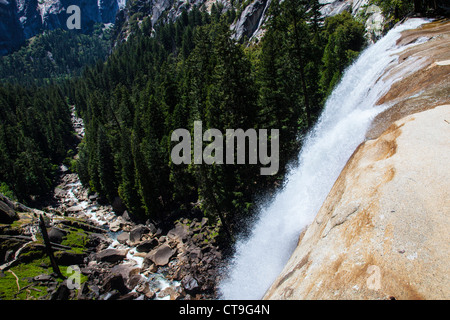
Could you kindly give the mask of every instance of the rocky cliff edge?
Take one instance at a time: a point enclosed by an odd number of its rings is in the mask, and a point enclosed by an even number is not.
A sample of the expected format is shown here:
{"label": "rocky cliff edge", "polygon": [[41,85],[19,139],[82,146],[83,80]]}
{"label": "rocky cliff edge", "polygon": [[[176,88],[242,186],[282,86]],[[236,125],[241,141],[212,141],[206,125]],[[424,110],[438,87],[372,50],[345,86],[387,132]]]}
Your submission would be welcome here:
{"label": "rocky cliff edge", "polygon": [[450,259],[449,231],[450,226],[450,98],[448,94],[450,86],[450,23],[441,21],[404,33],[398,44],[425,41],[406,50],[400,59],[413,59],[423,67],[394,85],[380,103],[391,102],[393,107],[376,118],[365,142],[358,147],[337,180],[313,222],[300,236],[299,243],[283,271],[265,295],[264,299],[450,299],[450,278],[448,270]]}

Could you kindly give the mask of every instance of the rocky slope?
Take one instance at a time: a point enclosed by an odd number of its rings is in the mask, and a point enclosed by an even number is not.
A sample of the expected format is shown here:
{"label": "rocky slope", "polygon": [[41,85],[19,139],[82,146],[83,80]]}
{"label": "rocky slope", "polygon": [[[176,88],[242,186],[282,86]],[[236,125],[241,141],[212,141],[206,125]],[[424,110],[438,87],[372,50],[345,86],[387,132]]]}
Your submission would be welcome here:
{"label": "rocky slope", "polygon": [[[382,35],[384,19],[380,8],[375,5],[369,5],[369,0],[319,0],[320,8],[320,12],[323,18],[333,16],[341,13],[344,11],[350,11],[354,17],[361,17],[365,16],[365,26],[367,31],[368,37],[374,40],[378,38]],[[254,0],[245,8],[231,27],[233,31],[233,38],[238,41],[246,39],[251,40],[261,39],[264,33],[264,25],[269,17],[268,12],[271,0]]]}
{"label": "rocky slope", "polygon": [[[398,43],[424,42],[404,51],[399,60],[421,65],[420,69],[394,84],[391,89],[378,103],[393,103],[391,108],[378,116],[367,136],[368,140],[359,146],[340,175],[311,225],[302,233],[297,247],[283,271],[265,295],[265,299],[450,299],[450,279],[448,272],[450,257],[448,238],[450,205],[449,171],[450,155],[450,55],[447,49],[450,44],[450,23],[446,21],[429,24],[419,29],[405,32]],[[390,72],[396,72],[400,68],[409,66],[407,62],[392,68]]]}

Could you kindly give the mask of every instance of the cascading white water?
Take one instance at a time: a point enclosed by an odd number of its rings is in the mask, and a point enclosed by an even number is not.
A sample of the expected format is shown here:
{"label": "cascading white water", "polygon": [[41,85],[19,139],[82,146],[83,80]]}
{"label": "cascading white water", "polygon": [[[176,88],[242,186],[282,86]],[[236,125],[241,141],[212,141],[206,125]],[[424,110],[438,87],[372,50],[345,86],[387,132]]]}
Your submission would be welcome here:
{"label": "cascading white water", "polygon": [[373,118],[388,106],[376,106],[376,101],[389,90],[393,82],[418,68],[420,61],[408,61],[407,67],[399,68],[393,77],[382,78],[386,72],[397,64],[398,54],[402,49],[396,46],[396,41],[404,30],[416,28],[428,21],[421,19],[411,19],[393,29],[384,37],[364,51],[353,65],[346,70],[340,83],[335,89],[327,102],[319,120],[306,139],[299,157],[299,166],[290,173],[285,188],[276,195],[275,199],[262,210],[258,219],[253,226],[251,236],[236,242],[234,257],[227,267],[227,277],[218,285],[222,299],[261,299],[267,290],[282,270],[296,246],[300,233],[314,218],[346,163],[359,144],[364,140],[366,132]]}

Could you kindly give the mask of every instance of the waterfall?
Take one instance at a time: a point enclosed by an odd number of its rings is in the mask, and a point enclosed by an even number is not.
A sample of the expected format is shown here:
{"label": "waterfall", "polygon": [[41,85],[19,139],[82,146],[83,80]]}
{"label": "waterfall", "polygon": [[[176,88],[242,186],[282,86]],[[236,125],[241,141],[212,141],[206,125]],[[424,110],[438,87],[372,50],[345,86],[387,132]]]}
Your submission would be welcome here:
{"label": "waterfall", "polygon": [[218,285],[222,299],[261,299],[267,290],[282,270],[296,246],[301,231],[312,222],[314,218],[346,163],[354,151],[364,140],[366,132],[374,117],[389,106],[376,106],[377,100],[387,92],[395,81],[418,68],[420,61],[406,61],[402,67],[395,69],[394,76],[383,77],[387,72],[398,65],[398,55],[404,48],[396,47],[396,41],[404,30],[416,28],[428,21],[421,19],[411,19],[393,29],[383,38],[363,51],[355,63],[347,69],[340,82],[327,101],[323,112],[317,123],[307,136],[299,156],[299,165],[289,174],[285,187],[275,196],[274,200],[262,209],[249,237],[237,241],[234,255],[226,268],[227,277]]}

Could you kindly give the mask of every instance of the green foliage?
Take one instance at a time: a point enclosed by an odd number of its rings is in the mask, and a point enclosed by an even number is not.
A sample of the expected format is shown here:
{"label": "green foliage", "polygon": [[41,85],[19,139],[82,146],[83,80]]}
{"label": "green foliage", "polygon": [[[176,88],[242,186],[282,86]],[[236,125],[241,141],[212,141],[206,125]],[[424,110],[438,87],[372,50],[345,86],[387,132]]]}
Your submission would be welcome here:
{"label": "green foliage", "polygon": [[83,229],[71,228],[70,228],[69,232],[64,237],[62,242],[60,243],[63,245],[70,246],[72,251],[76,253],[84,253],[86,248],[86,245],[88,241],[88,235]]}
{"label": "green foliage", "polygon": [[17,200],[17,199],[13,192],[10,188],[5,182],[1,182],[0,185],[0,193],[4,195],[10,199],[13,200]]}
{"label": "green foliage", "polygon": [[[30,287],[29,279],[44,274],[51,274],[53,271],[50,265],[50,259],[46,256],[42,257],[42,250],[36,251],[36,250],[21,254],[26,261],[26,256],[33,257],[30,261],[22,263],[9,269],[13,272],[8,271],[4,272],[4,276],[0,277],[0,299],[5,300],[37,300],[48,294],[47,286],[34,285]],[[63,276],[68,277],[73,274],[67,272],[68,266],[59,266],[60,269]],[[80,278],[80,285],[87,281],[87,276],[81,273]],[[21,291],[17,286],[18,281]],[[63,280],[57,279],[59,283]],[[18,280],[16,278],[13,273],[17,276]]]}
{"label": "green foliage", "polygon": [[[240,221],[255,212],[257,197],[279,185],[289,163],[297,153],[300,145],[297,137],[306,131],[319,115],[327,90],[333,84],[323,76],[328,67],[333,69],[331,75],[338,77],[363,46],[364,38],[360,34],[360,26],[345,14],[327,22],[326,27],[322,27],[318,1],[313,1],[311,7],[298,0],[288,0],[280,4],[273,0],[271,7],[271,19],[264,39],[258,46],[246,49],[231,40],[229,26],[234,17],[215,5],[210,15],[195,8],[188,13],[184,12],[176,22],[155,25],[154,37],[146,19],[134,29],[128,40],[116,49],[105,64],[99,64],[86,70],[81,79],[71,81],[70,101],[76,105],[86,124],[86,138],[80,147],[77,170],[83,183],[109,200],[118,194],[129,210],[135,214],[154,219],[164,219],[187,210],[201,209],[206,215],[220,218],[226,227],[237,228]],[[201,119],[204,128],[216,128],[223,132],[229,128],[280,128],[280,173],[276,176],[260,176],[258,165],[174,165],[170,159],[171,148],[175,145],[170,141],[171,133],[179,127],[193,131],[193,122]],[[337,44],[326,59],[327,67],[323,68],[322,56],[328,43],[334,40]]]}
{"label": "green foliage", "polygon": [[[35,290],[18,290],[16,277],[11,272],[7,271],[3,277],[0,277],[0,298],[3,300],[16,300],[36,299],[47,294],[47,287],[43,286],[34,286]],[[10,269],[18,278],[19,287],[22,288],[28,285],[28,278],[32,278],[41,274],[50,273],[47,268],[40,266],[44,263],[50,264],[49,258],[40,258],[27,263],[23,263]]]}
{"label": "green foliage", "polygon": [[399,21],[414,10],[414,6],[413,1],[407,0],[372,0],[372,3],[378,5],[382,10],[383,14],[388,20],[392,20],[394,24]]}
{"label": "green foliage", "polygon": [[[252,215],[258,207],[257,199],[281,185],[289,164],[295,157],[301,145],[301,137],[314,123],[322,108],[323,102],[345,68],[364,46],[363,28],[346,13],[321,23],[318,1],[287,0],[272,2],[265,38],[255,46],[246,48],[232,40],[229,25],[235,18],[235,11],[224,11],[221,5],[214,5],[211,15],[195,7],[188,12],[183,12],[175,22],[157,24],[153,30],[151,23],[138,12],[138,1],[129,1],[127,7],[133,18],[126,27],[131,31],[127,41],[118,46],[104,63],[100,61],[83,71],[80,77],[74,77],[55,86],[26,89],[10,86],[6,89],[0,88],[1,121],[0,134],[0,178],[19,199],[48,191],[56,165],[64,160],[68,167],[75,168],[83,184],[111,203],[118,195],[131,213],[146,218],[162,220],[191,211],[201,210],[206,215],[220,220],[228,234],[239,228],[242,220]],[[192,132],[194,121],[202,121],[204,128],[229,129],[280,129],[280,170],[277,176],[260,176],[260,165],[174,165],[170,158],[172,146],[171,135],[175,129],[186,128]],[[67,103],[76,105],[77,112],[84,118],[86,137],[79,146],[79,158],[75,165],[70,159],[73,154],[69,151],[70,117]],[[45,77],[58,75],[46,67],[47,59],[33,66],[33,71],[42,70]],[[249,3],[243,1],[241,8]]]}
{"label": "green foliage", "polygon": [[24,46],[18,51],[6,56],[0,58],[0,82],[18,83],[22,84],[44,84],[56,79],[64,79],[70,76],[78,75],[85,66],[94,64],[98,60],[106,57],[110,49],[108,31],[104,32],[100,30],[91,35],[80,34],[73,31],[66,31],[59,29],[48,31],[33,38],[28,41],[28,45]]}
{"label": "green foliage", "polygon": [[383,15],[386,19],[384,28],[386,32],[397,23],[403,19],[414,14],[433,16],[436,17],[448,16],[449,12],[448,7],[448,0],[371,0],[369,3],[377,5],[381,8]]}
{"label": "green foliage", "polygon": [[334,87],[338,82],[345,68],[354,60],[365,45],[365,29],[363,24],[353,19],[349,13],[345,11],[341,14],[327,18],[325,22],[324,38],[328,40],[324,52],[322,74],[320,81],[321,88],[325,92],[325,96],[329,95]]}
{"label": "green foliage", "polygon": [[59,164],[66,155],[66,151],[71,142],[71,128],[70,111],[61,92],[55,87],[25,89],[17,86],[8,85],[0,88],[0,179],[17,198],[18,200],[26,202],[33,196],[43,195],[51,189],[52,181]]}

